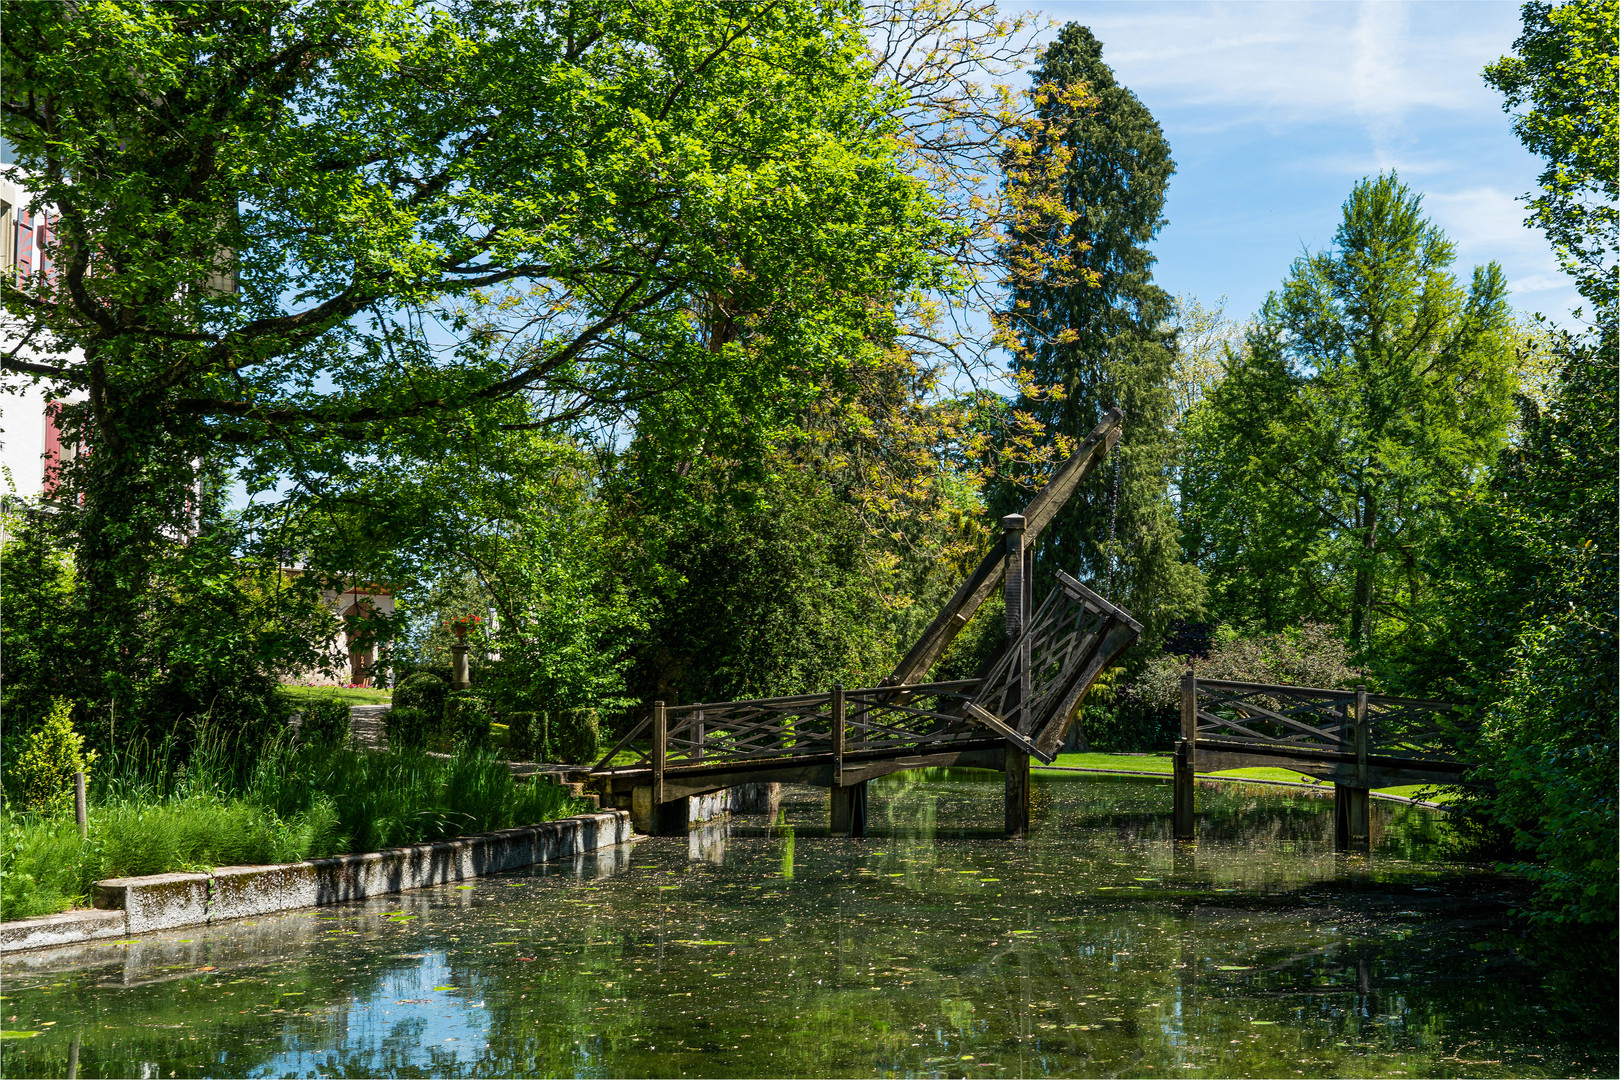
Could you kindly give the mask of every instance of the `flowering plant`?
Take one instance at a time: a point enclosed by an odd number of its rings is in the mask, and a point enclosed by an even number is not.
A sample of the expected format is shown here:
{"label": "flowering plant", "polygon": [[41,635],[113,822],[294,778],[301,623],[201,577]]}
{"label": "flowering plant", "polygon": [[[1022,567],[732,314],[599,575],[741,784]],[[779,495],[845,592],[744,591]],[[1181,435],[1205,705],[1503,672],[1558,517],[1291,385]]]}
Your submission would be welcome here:
{"label": "flowering plant", "polygon": [[475,626],[482,623],[481,617],[476,615],[468,615],[454,618],[446,621],[446,624],[455,635],[458,642],[465,642],[467,633]]}

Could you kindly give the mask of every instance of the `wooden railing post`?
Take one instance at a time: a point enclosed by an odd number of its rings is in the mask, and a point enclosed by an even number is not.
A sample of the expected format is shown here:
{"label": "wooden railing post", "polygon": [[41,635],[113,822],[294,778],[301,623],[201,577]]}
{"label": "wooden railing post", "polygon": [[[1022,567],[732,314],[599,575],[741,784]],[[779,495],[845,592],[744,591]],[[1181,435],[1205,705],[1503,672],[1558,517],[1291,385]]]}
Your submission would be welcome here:
{"label": "wooden railing post", "polygon": [[1195,783],[1197,720],[1197,685],[1195,676],[1190,668],[1181,678],[1181,739],[1177,747],[1173,765],[1173,833],[1176,840],[1193,840],[1196,834],[1194,797]]}
{"label": "wooden railing post", "polygon": [[830,720],[834,760],[833,773],[833,787],[843,787],[843,765],[845,749],[845,714],[846,710],[844,692],[841,684],[835,684],[832,691],[830,707]]}
{"label": "wooden railing post", "polygon": [[1340,850],[1366,851],[1370,849],[1370,807],[1368,754],[1370,741],[1370,719],[1366,686],[1360,684],[1356,690],[1352,725],[1349,732],[1355,757],[1354,774],[1348,782],[1335,781],[1335,845]]}
{"label": "wooden railing post", "polygon": [[652,749],[653,803],[655,809],[663,803],[664,774],[666,765],[668,738],[666,709],[663,700],[653,702],[652,715],[653,745]]}
{"label": "wooden railing post", "polygon": [[[1025,730],[1024,715],[1031,695],[1028,647],[1022,640],[1030,613],[1030,572],[1032,565],[1032,552],[1026,543],[1026,520],[1021,514],[1003,516],[1005,617],[1008,646],[1017,650],[1013,660],[1014,669],[1008,696],[1011,700],[1002,702],[1006,722],[1021,732]],[[1027,834],[1029,823],[1029,754],[1009,744],[1004,748],[1005,804],[1005,836],[1019,839]]]}
{"label": "wooden railing post", "polygon": [[703,711],[699,710],[694,717],[693,752],[692,756],[694,761],[701,761],[704,756],[704,749],[706,734],[706,727]]}

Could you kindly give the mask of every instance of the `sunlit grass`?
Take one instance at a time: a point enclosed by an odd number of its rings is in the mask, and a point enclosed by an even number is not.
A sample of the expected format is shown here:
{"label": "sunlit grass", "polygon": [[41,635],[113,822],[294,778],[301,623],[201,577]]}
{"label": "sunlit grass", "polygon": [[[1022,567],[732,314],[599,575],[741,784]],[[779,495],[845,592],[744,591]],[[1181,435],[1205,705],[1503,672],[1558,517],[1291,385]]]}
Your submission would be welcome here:
{"label": "sunlit grass", "polygon": [[296,708],[299,703],[311,700],[326,700],[334,697],[351,705],[366,705],[387,704],[391,702],[392,690],[327,686],[309,686],[289,684],[281,684],[280,692],[293,701]]}
{"label": "sunlit grass", "polygon": [[[1154,754],[1118,754],[1088,753],[1060,754],[1053,764],[1058,767],[1093,769],[1126,772],[1155,776],[1167,776],[1172,772],[1173,758],[1169,752]],[[1331,787],[1331,783],[1319,782],[1308,776],[1289,769],[1274,767],[1250,767],[1209,773],[1199,772],[1197,776],[1225,779],[1247,779],[1309,784],[1313,786]],[[1379,793],[1440,803],[1449,802],[1457,796],[1454,791],[1421,785],[1403,785],[1373,790]],[[1031,767],[1037,771],[1043,767],[1037,763]]]}

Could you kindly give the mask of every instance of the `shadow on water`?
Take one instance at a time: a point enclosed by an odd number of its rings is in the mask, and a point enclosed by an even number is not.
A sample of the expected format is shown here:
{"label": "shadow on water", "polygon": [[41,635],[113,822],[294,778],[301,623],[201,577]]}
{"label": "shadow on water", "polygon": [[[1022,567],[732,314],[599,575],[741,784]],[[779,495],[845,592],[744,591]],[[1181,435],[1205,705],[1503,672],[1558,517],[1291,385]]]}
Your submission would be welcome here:
{"label": "shadow on water", "polygon": [[1524,895],[1521,883],[1448,858],[1444,817],[1402,804],[1376,804],[1372,853],[1353,857],[1332,851],[1332,799],[1277,788],[1201,785],[1197,844],[1170,841],[1168,784],[1127,779],[1037,776],[1027,843],[1000,839],[1000,774],[936,772],[873,783],[868,839],[828,837],[826,791],[789,789],[777,819],[737,818],[527,872],[354,905],[5,959],[4,1029],[38,1033],[1,1042],[6,1076],[358,1075],[1411,1076],[1615,1075],[1612,948],[1584,970],[1520,931],[1510,913]]}

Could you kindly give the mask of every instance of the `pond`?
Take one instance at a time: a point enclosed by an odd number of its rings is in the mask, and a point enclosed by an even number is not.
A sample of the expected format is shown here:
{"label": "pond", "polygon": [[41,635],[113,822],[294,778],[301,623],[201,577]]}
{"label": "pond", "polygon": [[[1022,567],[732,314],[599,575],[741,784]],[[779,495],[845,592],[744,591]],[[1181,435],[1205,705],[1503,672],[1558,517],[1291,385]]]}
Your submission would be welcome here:
{"label": "pond", "polygon": [[1029,841],[1002,840],[999,773],[904,774],[872,785],[868,839],[829,839],[826,791],[789,788],[777,820],[737,818],[678,839],[653,838],[566,863],[360,904],[6,958],[4,1025],[3,1060],[9,1076],[1112,1076],[1616,1076],[1612,976],[1594,997],[1536,965],[1508,913],[1524,895],[1518,882],[1447,859],[1443,818],[1419,807],[1377,802],[1371,856],[1332,852],[1332,800],[1280,788],[1200,785],[1200,838],[1194,849],[1170,842],[1170,786],[1159,782],[1037,773]]}

